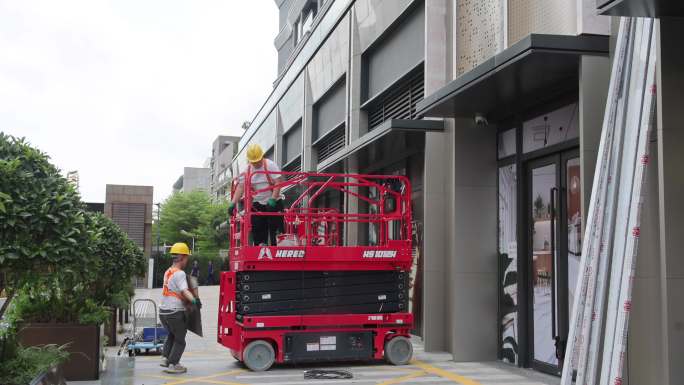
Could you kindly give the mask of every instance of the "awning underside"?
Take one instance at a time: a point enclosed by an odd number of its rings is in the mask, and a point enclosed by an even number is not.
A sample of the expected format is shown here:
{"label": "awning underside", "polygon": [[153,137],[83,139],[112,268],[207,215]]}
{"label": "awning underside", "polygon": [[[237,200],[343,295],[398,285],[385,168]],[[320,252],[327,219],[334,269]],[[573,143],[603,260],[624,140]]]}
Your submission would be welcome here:
{"label": "awning underside", "polygon": [[608,36],[582,36],[530,35],[437,91],[418,104],[419,116],[438,117],[472,117],[476,114],[482,114],[491,119],[504,117],[556,94],[564,94],[577,89],[579,81],[579,68],[582,55],[608,55]]}

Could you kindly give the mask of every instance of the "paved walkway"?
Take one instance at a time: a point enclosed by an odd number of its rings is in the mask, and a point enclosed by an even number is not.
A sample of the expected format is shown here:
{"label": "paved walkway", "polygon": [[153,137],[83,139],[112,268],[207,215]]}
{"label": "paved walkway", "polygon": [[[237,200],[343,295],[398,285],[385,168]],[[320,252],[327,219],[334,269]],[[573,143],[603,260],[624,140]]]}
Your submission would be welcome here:
{"label": "paved walkway", "polygon": [[[149,385],[212,384],[235,385],[266,384],[295,385],[356,384],[443,384],[482,385],[555,385],[559,383],[559,379],[528,370],[520,369],[498,362],[484,362],[458,363],[451,361],[451,355],[444,353],[425,353],[417,340],[414,346],[414,361],[409,365],[399,367],[381,363],[369,364],[359,363],[339,365],[317,365],[309,366],[277,365],[267,372],[252,373],[235,361],[226,348],[218,344],[215,339],[218,302],[218,286],[200,287],[200,295],[204,305],[202,310],[204,339],[189,332],[186,351],[181,361],[188,369],[188,373],[181,375],[170,375],[163,373],[159,364],[159,356],[138,356],[132,359],[124,355],[116,357],[117,348],[108,348],[106,366],[100,381],[72,382],[68,384],[89,385]],[[347,380],[304,380],[303,371],[311,368],[334,368],[347,370],[353,373],[354,378]],[[160,290],[137,290],[136,298],[151,298],[158,301]]]}

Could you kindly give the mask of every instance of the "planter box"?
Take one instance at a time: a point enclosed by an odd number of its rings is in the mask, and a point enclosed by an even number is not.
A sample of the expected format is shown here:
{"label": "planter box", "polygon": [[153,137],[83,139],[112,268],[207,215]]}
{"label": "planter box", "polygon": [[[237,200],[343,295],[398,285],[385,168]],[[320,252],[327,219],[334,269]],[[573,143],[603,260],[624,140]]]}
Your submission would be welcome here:
{"label": "planter box", "polygon": [[66,349],[71,354],[68,360],[61,367],[67,381],[95,380],[99,379],[100,363],[100,326],[91,325],[38,323],[32,323],[21,327],[18,335],[19,343],[25,347],[51,344],[62,345],[69,344]]}

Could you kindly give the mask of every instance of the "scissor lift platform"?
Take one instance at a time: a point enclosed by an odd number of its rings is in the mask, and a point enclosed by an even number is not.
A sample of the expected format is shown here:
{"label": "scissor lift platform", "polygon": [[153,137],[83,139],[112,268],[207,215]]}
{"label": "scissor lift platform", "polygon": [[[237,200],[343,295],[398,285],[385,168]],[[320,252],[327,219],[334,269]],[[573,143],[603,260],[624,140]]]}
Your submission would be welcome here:
{"label": "scissor lift platform", "polygon": [[[231,217],[230,236],[232,241],[230,271],[221,274],[217,341],[229,348],[233,356],[254,371],[267,370],[274,363],[291,363],[325,361],[372,360],[384,359],[398,365],[407,364],[412,355],[410,332],[413,325],[413,316],[408,310],[408,278],[412,261],[411,232],[410,186],[406,177],[339,174],[287,173],[273,173],[278,185],[270,187],[295,188],[299,193],[290,199],[284,212],[256,212],[251,210],[251,198],[256,192],[249,186],[250,176],[245,177],[245,210]],[[252,217],[282,215],[286,230],[277,246],[251,245],[249,239]],[[317,199],[329,191],[359,202],[365,207],[365,212],[347,213],[336,208],[316,207]],[[343,241],[342,233],[357,226],[366,226],[375,232],[375,241],[362,244]]]}

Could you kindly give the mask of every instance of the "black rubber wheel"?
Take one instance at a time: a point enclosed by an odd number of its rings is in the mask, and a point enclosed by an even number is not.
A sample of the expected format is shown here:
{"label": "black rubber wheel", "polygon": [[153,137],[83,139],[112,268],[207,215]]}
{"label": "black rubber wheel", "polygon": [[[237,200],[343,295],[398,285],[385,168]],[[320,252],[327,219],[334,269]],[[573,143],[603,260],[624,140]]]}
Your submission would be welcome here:
{"label": "black rubber wheel", "polygon": [[385,344],[384,356],[388,362],[394,365],[405,365],[409,363],[412,357],[413,349],[410,339],[402,336],[393,338]]}
{"label": "black rubber wheel", "polygon": [[128,355],[129,357],[133,357],[134,355],[134,354],[133,350],[128,350]]}
{"label": "black rubber wheel", "polygon": [[272,366],[275,361],[275,352],[271,344],[262,340],[257,340],[249,343],[243,352],[243,357],[244,363],[250,370],[258,372],[267,370]]}

